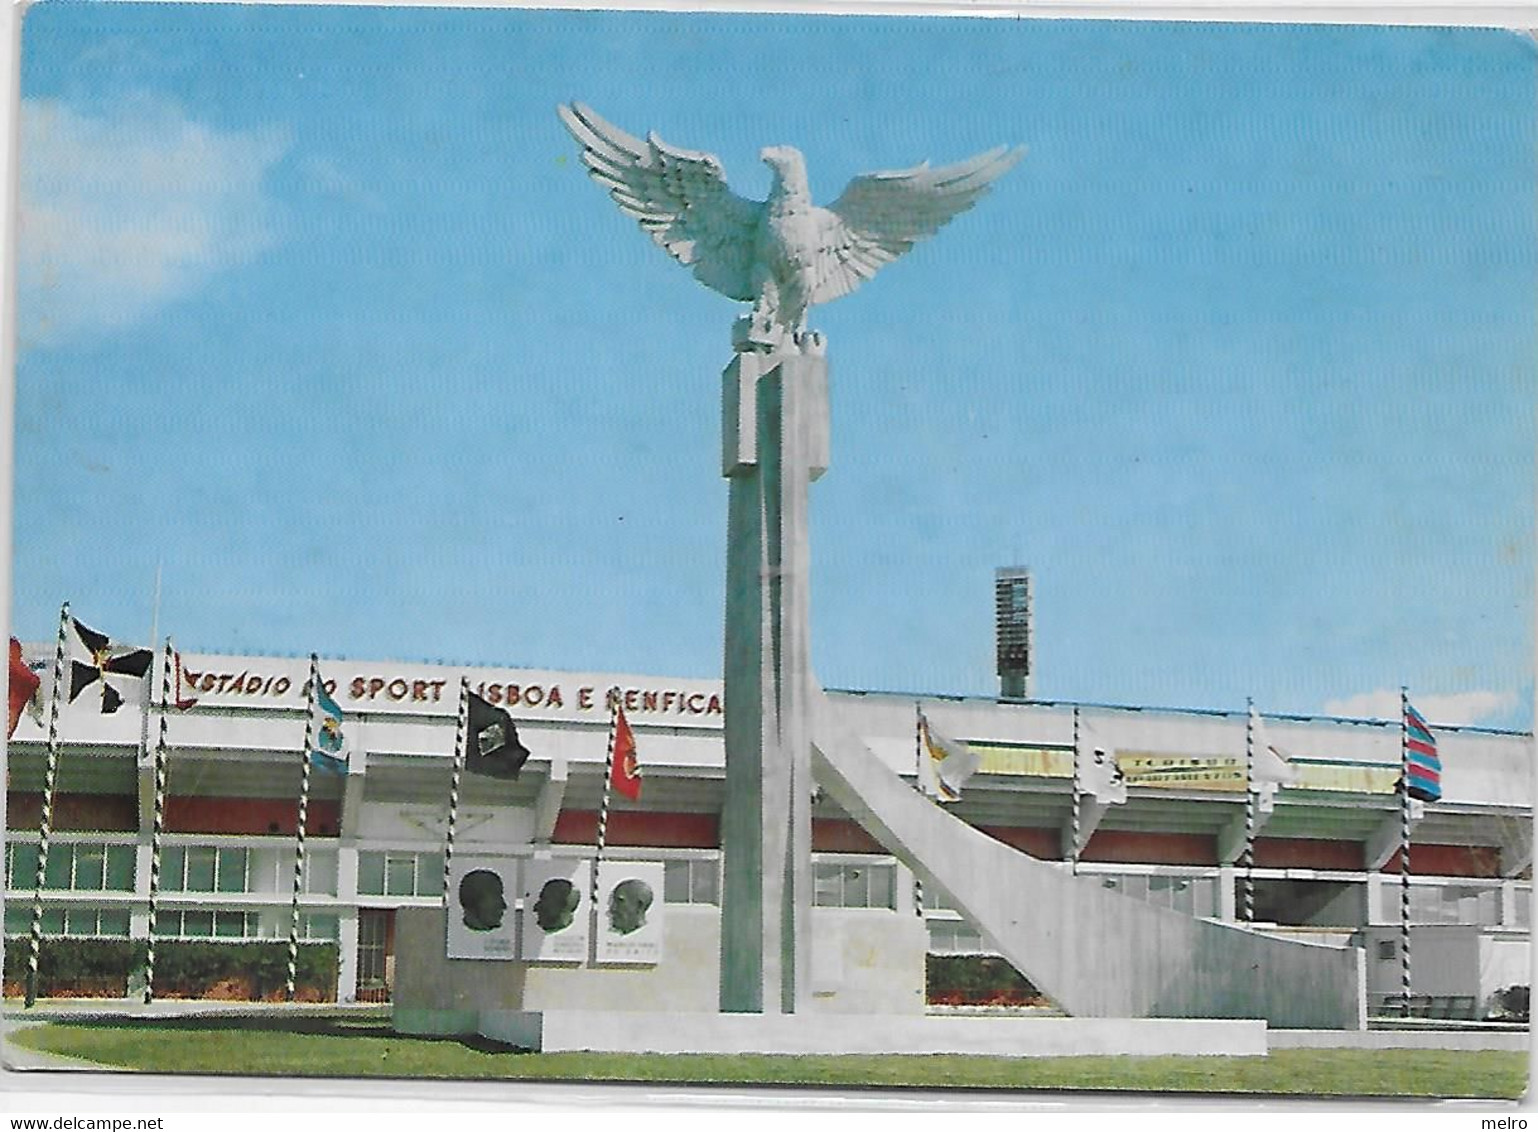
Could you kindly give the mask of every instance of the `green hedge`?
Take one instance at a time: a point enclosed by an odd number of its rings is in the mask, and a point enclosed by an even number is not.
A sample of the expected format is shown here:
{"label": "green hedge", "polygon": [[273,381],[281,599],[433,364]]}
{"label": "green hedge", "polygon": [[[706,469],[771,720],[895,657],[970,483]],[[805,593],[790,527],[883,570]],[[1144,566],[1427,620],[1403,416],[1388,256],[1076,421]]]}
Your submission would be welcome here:
{"label": "green hedge", "polygon": [[[156,943],[155,994],[200,997],[222,984],[237,984],[258,999],[280,992],[286,986],[288,943],[275,941],[227,942],[161,940]],[[58,938],[42,940],[39,958],[39,995],[50,996],[86,993],[111,996],[126,994],[129,972],[142,973],[146,950],[145,941]],[[296,973],[296,994],[330,1001],[335,996],[339,950],[334,942],[300,944]],[[5,940],[4,983],[19,984],[24,981],[30,944],[27,937],[13,937]]]}
{"label": "green hedge", "polygon": [[926,996],[928,1003],[944,1005],[1031,1005],[1045,1001],[1037,989],[1005,960],[995,956],[967,955],[931,955],[926,957]]}

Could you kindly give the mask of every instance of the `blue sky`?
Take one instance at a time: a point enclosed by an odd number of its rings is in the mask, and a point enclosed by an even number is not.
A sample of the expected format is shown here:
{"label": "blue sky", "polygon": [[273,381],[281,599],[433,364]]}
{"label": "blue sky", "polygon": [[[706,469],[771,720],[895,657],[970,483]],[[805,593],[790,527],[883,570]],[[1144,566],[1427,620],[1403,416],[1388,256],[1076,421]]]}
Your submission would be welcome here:
{"label": "blue sky", "polygon": [[1043,698],[1290,712],[1383,716],[1406,683],[1433,721],[1528,728],[1532,717],[1535,301],[1535,44],[1492,30],[726,15],[42,3],[24,21],[12,627],[27,640],[51,638],[59,601],[114,637],[148,640],[160,568],[160,628],[187,650],[418,659],[702,676],[720,671],[726,485],[719,473],[719,381],[737,308],[672,263],[586,179],[553,108],[577,97],[625,128],[718,154],[739,193],[763,197],[762,145],[797,144],[824,203],[856,175],[1021,143],[1028,154],[982,203],[852,296],[812,312],[831,342],[833,463],[812,497],[814,665],[827,686],[991,695],[993,568],[1024,563],[1036,572],[1036,693]]}

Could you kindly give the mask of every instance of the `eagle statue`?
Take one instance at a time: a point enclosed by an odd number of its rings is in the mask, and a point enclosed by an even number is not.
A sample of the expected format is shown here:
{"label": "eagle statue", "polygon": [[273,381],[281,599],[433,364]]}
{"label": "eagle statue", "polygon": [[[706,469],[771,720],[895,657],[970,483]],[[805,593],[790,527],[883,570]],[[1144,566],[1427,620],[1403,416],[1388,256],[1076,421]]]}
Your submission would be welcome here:
{"label": "eagle statue", "polygon": [[771,349],[807,338],[807,309],[843,296],[980,199],[994,182],[1020,159],[1024,149],[1001,146],[956,164],[931,169],[927,162],[908,170],[870,173],[854,178],[829,208],[813,204],[803,154],[789,146],[766,147],[760,156],[774,174],[767,201],[748,201],[730,188],[716,156],[674,147],[651,132],[645,142],[612,125],[580,102],[558,107],[561,120],[580,145],[589,174],[656,242],[709,288],[753,307],[744,329],[745,345]]}

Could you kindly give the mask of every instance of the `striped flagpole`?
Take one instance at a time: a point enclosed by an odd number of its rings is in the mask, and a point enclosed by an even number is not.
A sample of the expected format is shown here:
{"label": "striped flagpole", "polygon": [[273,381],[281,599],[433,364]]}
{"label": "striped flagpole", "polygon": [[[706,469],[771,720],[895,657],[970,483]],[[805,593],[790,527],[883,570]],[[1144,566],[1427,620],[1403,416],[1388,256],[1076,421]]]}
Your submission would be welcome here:
{"label": "striped flagpole", "polygon": [[1245,922],[1253,923],[1255,918],[1254,851],[1256,816],[1256,797],[1253,778],[1254,758],[1254,725],[1253,698],[1247,698],[1245,768],[1246,811],[1245,818],[1245,841],[1243,855],[1242,917]]}
{"label": "striped flagpole", "polygon": [[591,878],[590,913],[596,915],[599,895],[599,867],[602,862],[606,840],[607,817],[610,797],[619,700],[617,688],[610,690],[608,697],[611,716],[607,742],[607,748],[597,829],[596,856]]}
{"label": "striped flagpole", "polygon": [[315,708],[320,680],[317,654],[311,653],[304,744],[301,753],[302,772],[296,832],[296,849],[287,962],[286,996],[289,1002],[295,999],[300,925],[300,905],[305,869],[305,846],[308,800],[311,772],[310,752],[314,749]]}
{"label": "striped flagpole", "polygon": [[146,955],[144,972],[145,982],[143,994],[144,1004],[153,1002],[153,985],[156,956],[156,929],[162,855],[162,844],[167,787],[169,755],[167,733],[174,651],[171,639],[166,637],[158,738],[154,753],[154,790]]}
{"label": "striped flagpole", "polygon": [[[915,760],[916,784],[922,792],[924,751],[923,748],[923,715],[919,702],[915,700]],[[913,894],[916,915],[922,918],[924,914],[924,899],[922,882],[915,873],[914,879]]]}
{"label": "striped flagpole", "polygon": [[38,856],[24,998],[24,1006],[31,1007],[36,1004],[39,962],[42,936],[43,894],[51,833],[53,801],[60,753],[58,732],[59,698],[65,686],[65,665],[67,637],[72,622],[67,601],[61,608],[54,669],[47,736],[45,778],[41,808]]}
{"label": "striped flagpole", "polygon": [[462,675],[454,754],[451,777],[448,814],[445,835],[443,889],[444,907],[448,908],[450,904],[450,873],[457,819],[462,772],[465,764],[468,727],[468,709],[469,689],[468,678]]}
{"label": "striped flagpole", "polygon": [[1410,901],[1411,811],[1409,789],[1409,772],[1407,724],[1408,690],[1402,686],[1400,720],[1401,746],[1401,857],[1400,861],[1401,883],[1401,977],[1404,1016],[1409,1017],[1412,990],[1410,921]]}
{"label": "striped flagpole", "polygon": [[1073,757],[1071,847],[1070,861],[1072,874],[1077,875],[1080,851],[1081,829],[1082,790],[1080,766],[1080,709],[1076,704],[1073,714]]}

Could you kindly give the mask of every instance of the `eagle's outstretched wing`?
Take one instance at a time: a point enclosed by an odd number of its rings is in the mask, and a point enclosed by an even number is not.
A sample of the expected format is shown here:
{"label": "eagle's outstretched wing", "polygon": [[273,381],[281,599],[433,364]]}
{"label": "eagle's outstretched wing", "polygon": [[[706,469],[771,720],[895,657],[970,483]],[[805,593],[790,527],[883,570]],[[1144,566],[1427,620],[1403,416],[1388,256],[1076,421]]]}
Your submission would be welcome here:
{"label": "eagle's outstretched wing", "polygon": [[969,208],[988,191],[990,184],[1016,164],[1025,151],[1021,148],[999,147],[962,162],[932,170],[927,163],[908,170],[871,173],[853,179],[827,211],[831,216],[823,231],[812,302],[823,303],[846,294],[963,211]]}
{"label": "eagle's outstretched wing", "polygon": [[582,159],[594,180],[603,185],[625,214],[635,218],[654,241],[681,263],[691,267],[698,281],[734,300],[745,301],[755,297],[750,280],[755,237],[764,204],[740,197],[727,186],[720,163],[713,155],[671,147],[652,132],[644,142],[609,123],[580,102],[557,107],[562,121],[583,148]]}

